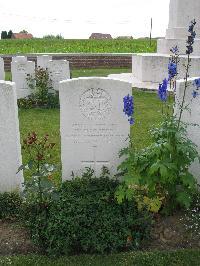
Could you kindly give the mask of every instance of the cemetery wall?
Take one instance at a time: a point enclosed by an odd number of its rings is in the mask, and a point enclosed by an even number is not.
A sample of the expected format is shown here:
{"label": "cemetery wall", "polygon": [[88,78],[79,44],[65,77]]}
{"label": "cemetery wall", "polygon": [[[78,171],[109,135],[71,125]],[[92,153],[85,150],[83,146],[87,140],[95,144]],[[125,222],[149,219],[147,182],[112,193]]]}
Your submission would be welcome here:
{"label": "cemetery wall", "polygon": [[[56,53],[54,54],[49,54],[47,55],[51,55],[53,60],[65,60],[69,61],[71,70],[72,69],[81,68],[127,68],[125,67],[131,68],[132,62],[132,54],[130,53],[123,53],[125,54],[120,53],[95,54],[85,54],[81,53],[63,54]],[[0,57],[3,57],[4,61],[4,67],[5,71],[10,71],[11,69],[11,65],[12,57],[17,55],[0,55]],[[33,61],[37,62],[37,56],[42,55],[43,54],[23,54],[23,55],[28,57],[28,61]]]}

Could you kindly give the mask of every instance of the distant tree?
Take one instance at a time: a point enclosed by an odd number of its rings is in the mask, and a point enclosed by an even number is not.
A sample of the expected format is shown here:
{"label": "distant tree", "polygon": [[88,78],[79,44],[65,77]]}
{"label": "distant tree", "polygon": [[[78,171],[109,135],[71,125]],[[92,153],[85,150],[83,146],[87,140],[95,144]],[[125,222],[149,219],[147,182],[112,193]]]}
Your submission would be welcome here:
{"label": "distant tree", "polygon": [[8,38],[7,31],[2,31],[1,34],[1,39],[7,39]]}
{"label": "distant tree", "polygon": [[28,34],[28,31],[24,30],[23,30],[18,33],[23,33]]}
{"label": "distant tree", "polygon": [[11,39],[13,33],[12,30],[9,30],[8,35],[7,33],[7,38],[10,39]]}
{"label": "distant tree", "polygon": [[54,35],[51,34],[43,36],[44,39],[64,39],[64,37],[60,34]]}

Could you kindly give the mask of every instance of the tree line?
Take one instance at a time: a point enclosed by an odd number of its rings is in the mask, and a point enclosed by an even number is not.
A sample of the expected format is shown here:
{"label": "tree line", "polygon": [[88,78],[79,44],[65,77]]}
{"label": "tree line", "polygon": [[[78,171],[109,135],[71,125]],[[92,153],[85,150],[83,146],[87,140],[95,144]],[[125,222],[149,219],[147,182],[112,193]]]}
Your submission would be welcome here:
{"label": "tree line", "polygon": [[13,33],[12,30],[7,31],[9,32],[5,31],[2,31],[1,34],[1,39],[11,39]]}

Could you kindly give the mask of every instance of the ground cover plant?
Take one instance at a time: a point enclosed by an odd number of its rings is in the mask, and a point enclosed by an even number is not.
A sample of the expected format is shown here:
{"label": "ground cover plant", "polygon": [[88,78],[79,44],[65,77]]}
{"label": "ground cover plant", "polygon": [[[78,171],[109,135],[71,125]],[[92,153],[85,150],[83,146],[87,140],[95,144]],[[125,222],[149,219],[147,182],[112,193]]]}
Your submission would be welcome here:
{"label": "ground cover plant", "polygon": [[[44,252],[53,256],[57,255],[87,253],[108,253],[133,249],[137,249],[141,246],[141,242],[149,238],[150,230],[152,221],[151,216],[147,211],[139,211],[133,201],[131,202],[125,202],[120,206],[114,197],[116,188],[120,182],[111,178],[106,169],[103,170],[101,176],[97,178],[93,176],[91,169],[87,169],[83,175],[62,183],[58,189],[53,191],[52,185],[46,183],[47,179],[44,179],[44,175],[40,175],[40,183],[37,181],[31,181],[38,184],[38,188],[34,186],[25,186],[25,193],[22,207],[23,213],[22,217],[30,231],[33,242]],[[31,197],[26,193],[31,191]],[[35,180],[35,173],[32,179]]]}
{"label": "ground cover plant", "polygon": [[0,48],[1,54],[15,54],[38,53],[125,53],[148,52],[156,52],[156,40],[152,40],[151,47],[149,40],[142,39],[130,40],[115,40],[117,39],[109,40],[65,40],[59,39],[61,40],[55,39],[31,39],[27,40],[0,40]]}

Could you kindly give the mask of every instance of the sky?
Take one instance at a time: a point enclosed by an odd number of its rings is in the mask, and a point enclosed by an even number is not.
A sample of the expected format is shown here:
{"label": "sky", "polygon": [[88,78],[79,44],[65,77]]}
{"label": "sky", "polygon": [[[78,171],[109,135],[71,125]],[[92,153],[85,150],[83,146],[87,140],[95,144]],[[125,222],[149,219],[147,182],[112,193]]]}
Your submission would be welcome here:
{"label": "sky", "polygon": [[34,37],[42,37],[51,34],[55,35],[60,34],[64,37],[70,39],[88,39],[92,32],[109,33],[114,37],[126,35],[136,38],[147,36],[149,37],[151,17],[153,20],[153,26],[152,37],[160,37],[165,36],[165,32],[168,25],[169,9],[169,4],[170,0],[56,0],[52,1],[46,0],[0,0],[0,32],[4,30],[9,31],[10,29],[14,32],[18,32],[24,29],[33,34]]}

